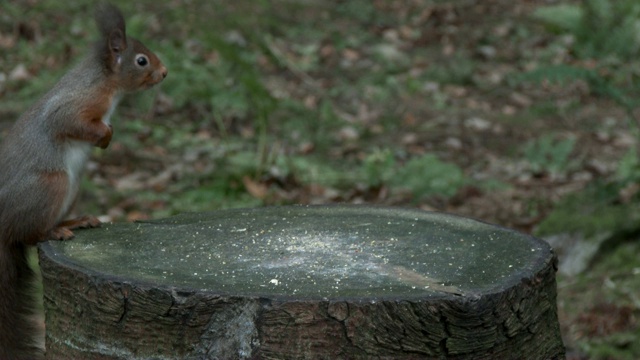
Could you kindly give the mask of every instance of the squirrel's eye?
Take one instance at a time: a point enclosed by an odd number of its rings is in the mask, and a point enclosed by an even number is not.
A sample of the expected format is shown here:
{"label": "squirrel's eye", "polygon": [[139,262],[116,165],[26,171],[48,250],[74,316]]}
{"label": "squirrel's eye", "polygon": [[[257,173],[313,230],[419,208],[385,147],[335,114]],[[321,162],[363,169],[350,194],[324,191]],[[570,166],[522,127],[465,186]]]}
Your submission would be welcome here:
{"label": "squirrel's eye", "polygon": [[145,66],[148,64],[148,60],[146,56],[142,55],[139,55],[136,59],[136,63],[140,66],[144,67]]}

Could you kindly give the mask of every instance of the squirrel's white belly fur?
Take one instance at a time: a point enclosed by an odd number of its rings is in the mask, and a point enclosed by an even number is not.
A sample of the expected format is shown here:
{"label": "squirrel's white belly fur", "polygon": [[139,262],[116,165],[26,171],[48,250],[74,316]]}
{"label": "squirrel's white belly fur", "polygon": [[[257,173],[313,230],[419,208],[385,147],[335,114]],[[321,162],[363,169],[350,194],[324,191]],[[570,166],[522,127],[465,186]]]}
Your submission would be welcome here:
{"label": "squirrel's white belly fur", "polygon": [[64,155],[65,168],[68,184],[67,189],[60,213],[62,214],[66,214],[75,198],[78,189],[80,178],[85,166],[92,148],[92,144],[79,141],[71,141],[67,144],[67,148]]}
{"label": "squirrel's white belly fur", "polygon": [[107,125],[110,125],[111,122],[110,119],[122,96],[120,95],[122,94],[115,94],[111,102],[111,104],[108,110],[105,114],[102,119],[102,122]]}
{"label": "squirrel's white belly fur", "polygon": [[[91,152],[92,144],[80,141],[68,141],[64,156],[64,160],[68,183],[67,190],[63,204],[61,214],[66,214],[75,198],[79,185],[79,180]],[[110,119],[120,99],[120,96],[116,95],[111,104],[108,110],[102,118],[102,122],[108,126],[110,123]]]}

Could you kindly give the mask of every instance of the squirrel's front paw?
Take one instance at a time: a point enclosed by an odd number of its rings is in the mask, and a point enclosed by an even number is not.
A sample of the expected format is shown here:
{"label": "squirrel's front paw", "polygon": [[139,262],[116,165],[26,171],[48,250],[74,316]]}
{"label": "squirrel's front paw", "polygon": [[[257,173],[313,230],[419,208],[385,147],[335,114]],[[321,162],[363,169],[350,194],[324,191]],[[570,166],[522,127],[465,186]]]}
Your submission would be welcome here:
{"label": "squirrel's front paw", "polygon": [[113,132],[113,130],[112,125],[109,124],[105,133],[95,144],[95,146],[105,149],[107,148],[112,138]]}

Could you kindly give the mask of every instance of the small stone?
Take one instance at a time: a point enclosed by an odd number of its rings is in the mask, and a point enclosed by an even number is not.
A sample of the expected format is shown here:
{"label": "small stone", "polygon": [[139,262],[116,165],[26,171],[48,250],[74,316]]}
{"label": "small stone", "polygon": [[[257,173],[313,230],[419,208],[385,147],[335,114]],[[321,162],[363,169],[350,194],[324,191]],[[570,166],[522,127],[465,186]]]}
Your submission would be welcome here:
{"label": "small stone", "polygon": [[466,120],[464,122],[465,127],[469,128],[469,129],[481,131],[487,130],[491,127],[491,123],[488,121],[478,117],[474,117]]}
{"label": "small stone", "polygon": [[24,64],[18,64],[9,74],[8,79],[12,81],[22,81],[27,80],[32,77],[31,76],[26,67]]}

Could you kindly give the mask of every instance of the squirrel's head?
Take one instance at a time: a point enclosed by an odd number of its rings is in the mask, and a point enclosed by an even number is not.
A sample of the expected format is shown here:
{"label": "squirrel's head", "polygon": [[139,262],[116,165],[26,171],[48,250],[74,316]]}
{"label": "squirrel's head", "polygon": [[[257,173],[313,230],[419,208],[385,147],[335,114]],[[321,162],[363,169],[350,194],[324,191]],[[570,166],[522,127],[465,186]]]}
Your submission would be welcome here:
{"label": "squirrel's head", "polygon": [[126,36],[125,21],[120,11],[111,4],[103,3],[96,10],[96,22],[102,36],[97,48],[105,71],[113,80],[116,86],[125,91],[134,91],[148,88],[162,81],[169,72],[156,55],[144,46],[140,41]]}

